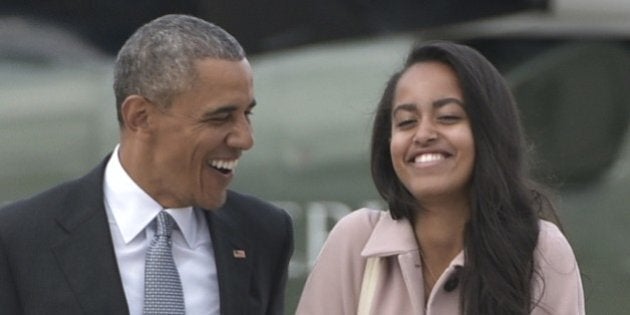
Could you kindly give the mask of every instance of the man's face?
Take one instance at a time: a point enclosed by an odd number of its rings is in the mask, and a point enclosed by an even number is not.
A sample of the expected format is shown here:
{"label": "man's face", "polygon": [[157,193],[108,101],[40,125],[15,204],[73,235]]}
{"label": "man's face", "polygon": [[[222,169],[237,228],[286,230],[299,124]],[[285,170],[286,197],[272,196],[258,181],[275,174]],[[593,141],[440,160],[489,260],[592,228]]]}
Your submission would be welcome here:
{"label": "man's face", "polygon": [[242,151],[250,149],[254,144],[250,116],[254,103],[252,70],[247,60],[231,61],[207,58],[196,62],[198,77],[191,88],[175,97],[169,108],[156,110],[149,123],[154,127],[149,146],[153,155],[145,159],[152,161],[150,190],[149,194],[163,206],[172,208],[177,207],[195,206],[207,209],[216,209],[224,203],[226,196],[226,190],[234,175],[234,170]]}

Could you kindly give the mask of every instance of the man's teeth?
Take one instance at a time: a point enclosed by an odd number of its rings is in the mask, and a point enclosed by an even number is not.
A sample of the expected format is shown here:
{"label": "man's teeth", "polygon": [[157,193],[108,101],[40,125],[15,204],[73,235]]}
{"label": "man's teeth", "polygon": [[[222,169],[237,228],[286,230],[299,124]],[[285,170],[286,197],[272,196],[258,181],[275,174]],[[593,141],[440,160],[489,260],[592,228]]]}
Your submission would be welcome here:
{"label": "man's teeth", "polygon": [[218,169],[227,170],[231,171],[235,169],[238,163],[238,160],[211,160],[209,163],[211,166]]}
{"label": "man's teeth", "polygon": [[425,163],[434,161],[443,160],[444,159],[444,155],[440,154],[432,153],[434,154],[423,154],[416,157],[414,161],[416,163]]}

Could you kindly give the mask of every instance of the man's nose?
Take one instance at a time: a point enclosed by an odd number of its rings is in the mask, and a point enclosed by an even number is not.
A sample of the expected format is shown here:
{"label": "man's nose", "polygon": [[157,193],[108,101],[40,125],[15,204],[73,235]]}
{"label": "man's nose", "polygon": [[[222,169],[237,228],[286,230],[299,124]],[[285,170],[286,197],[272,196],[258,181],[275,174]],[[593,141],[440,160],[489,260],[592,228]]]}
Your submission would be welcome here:
{"label": "man's nose", "polygon": [[234,125],[232,129],[228,135],[227,141],[229,146],[243,150],[247,150],[253,147],[254,142],[253,135],[253,129],[251,123],[247,117],[243,117]]}

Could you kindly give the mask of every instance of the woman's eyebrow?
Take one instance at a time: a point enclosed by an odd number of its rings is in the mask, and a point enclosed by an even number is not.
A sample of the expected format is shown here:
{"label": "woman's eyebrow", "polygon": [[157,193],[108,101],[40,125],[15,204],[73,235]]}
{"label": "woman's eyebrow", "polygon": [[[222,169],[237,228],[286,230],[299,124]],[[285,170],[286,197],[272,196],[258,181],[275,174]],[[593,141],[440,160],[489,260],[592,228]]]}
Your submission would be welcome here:
{"label": "woman's eyebrow", "polygon": [[404,104],[400,104],[395,106],[392,112],[392,115],[394,115],[399,111],[404,111],[413,112],[417,111],[417,106],[414,104],[410,103],[406,103]]}
{"label": "woman's eyebrow", "polygon": [[[452,97],[448,97],[436,100],[431,103],[432,107],[437,108],[443,107],[448,104],[454,103],[463,107],[464,103],[460,99]],[[412,103],[406,103],[400,104],[395,106],[392,112],[393,115],[401,110],[411,112],[417,111],[417,105]]]}
{"label": "woman's eyebrow", "polygon": [[463,107],[464,105],[464,103],[459,99],[451,97],[447,97],[447,98],[438,99],[432,103],[433,107],[436,108],[442,107],[446,105],[451,103],[455,103]]}

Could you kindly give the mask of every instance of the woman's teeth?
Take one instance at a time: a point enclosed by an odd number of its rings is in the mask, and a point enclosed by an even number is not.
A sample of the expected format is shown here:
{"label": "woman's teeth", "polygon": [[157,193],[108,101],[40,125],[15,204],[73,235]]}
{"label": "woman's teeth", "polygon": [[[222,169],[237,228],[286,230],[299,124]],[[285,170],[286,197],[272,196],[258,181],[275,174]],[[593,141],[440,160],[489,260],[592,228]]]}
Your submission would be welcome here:
{"label": "woman's teeth", "polygon": [[424,163],[442,160],[445,158],[443,154],[433,153],[430,153],[426,154],[422,154],[416,157],[414,160],[415,163]]}

